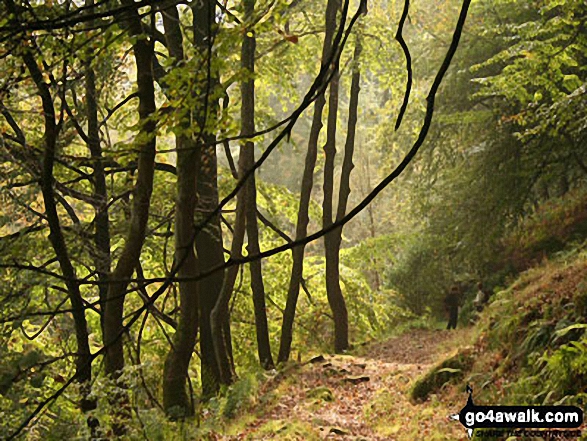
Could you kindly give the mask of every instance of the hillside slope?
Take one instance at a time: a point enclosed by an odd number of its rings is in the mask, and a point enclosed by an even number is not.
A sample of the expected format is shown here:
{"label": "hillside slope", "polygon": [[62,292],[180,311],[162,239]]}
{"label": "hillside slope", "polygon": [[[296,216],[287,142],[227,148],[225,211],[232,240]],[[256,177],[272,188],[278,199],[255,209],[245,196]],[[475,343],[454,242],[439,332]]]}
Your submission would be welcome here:
{"label": "hillside slope", "polygon": [[222,422],[222,431],[216,426],[206,435],[213,440],[250,440],[273,439],[304,440],[334,439],[349,440],[447,440],[468,439],[460,423],[448,420],[448,415],[459,411],[465,402],[464,385],[472,384],[478,404],[573,404],[583,407],[587,378],[587,252],[580,248],[558,256],[523,273],[509,287],[495,294],[475,325],[453,332],[437,329],[412,329],[390,340],[363,346],[349,355],[316,357],[303,363],[293,363],[285,369],[260,382],[252,400]]}
{"label": "hillside slope", "polygon": [[[549,261],[545,261],[523,273],[507,288],[495,294],[474,327],[472,346],[460,350],[460,356],[471,361],[462,365],[463,369],[448,373],[442,369],[447,360],[438,364],[416,382],[411,390],[411,397],[425,404],[438,399],[444,402],[462,401],[464,384],[469,384],[473,387],[476,404],[525,405],[575,405],[585,409],[587,394],[587,268],[587,253],[584,245],[569,252],[561,253]],[[587,439],[586,432],[581,439]]]}

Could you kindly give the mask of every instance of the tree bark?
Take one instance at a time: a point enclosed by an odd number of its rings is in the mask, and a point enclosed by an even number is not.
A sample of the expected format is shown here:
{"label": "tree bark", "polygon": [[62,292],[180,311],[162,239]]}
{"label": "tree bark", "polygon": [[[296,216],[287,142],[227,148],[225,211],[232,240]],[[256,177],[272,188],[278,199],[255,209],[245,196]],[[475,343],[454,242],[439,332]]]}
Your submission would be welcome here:
{"label": "tree bark", "polygon": [[[342,352],[348,349],[348,315],[344,298],[340,285],[339,248],[340,242],[332,232],[324,235],[325,255],[325,271],[327,299],[333,315],[334,325],[334,346],[335,352]],[[323,209],[322,228],[329,228],[333,222],[333,209],[334,171],[336,152],[336,138],[338,111],[339,77],[338,71],[336,71],[330,84],[329,95],[329,104],[327,126],[327,138],[324,148],[325,158],[323,192]]]}
{"label": "tree bark", "polygon": [[[76,380],[86,389],[85,396],[89,391],[89,385],[91,381],[91,365],[93,358],[89,348],[88,331],[85,310],[75,269],[69,257],[69,253],[63,234],[55,200],[54,185],[55,181],[53,172],[56,155],[58,133],[53,98],[34,57],[29,48],[23,48],[22,58],[37,88],[42,104],[44,119],[44,153],[41,171],[40,183],[47,221],[49,228],[49,239],[65,280],[68,296],[71,304],[76,338],[77,352],[75,359],[76,371]],[[84,397],[79,405],[82,411],[89,410],[95,406]],[[13,14],[17,13],[14,3],[10,0],[6,3]]]}
{"label": "tree bark", "polygon": [[[314,105],[314,112],[309,136],[308,147],[305,162],[300,194],[300,202],[297,219],[295,240],[303,239],[307,234],[307,228],[309,221],[309,206],[313,184],[313,176],[316,162],[319,136],[322,126],[322,115],[326,100],[322,92],[317,98]],[[303,266],[305,245],[301,245],[292,249],[292,257],[293,261],[282,326],[278,362],[285,362],[289,359],[293,335],[293,326],[301,282],[303,275]],[[339,0],[328,0],[325,15],[326,26],[321,59],[323,65],[328,61],[332,48],[332,42],[336,27],[336,22]]]}
{"label": "tree bark", "polygon": [[[104,168],[103,154],[100,139],[98,116],[98,95],[94,70],[91,64],[92,53],[88,50],[86,54],[85,69],[86,115],[88,123],[87,144],[92,159],[93,171],[92,175],[94,208],[96,213],[94,219],[94,237],[95,251],[94,260],[99,281],[103,283],[99,284],[99,292],[102,334],[104,331],[104,314],[108,289],[107,281],[111,268],[110,237],[110,229],[108,209],[108,193]],[[94,5],[94,0],[86,0],[86,6]]]}
{"label": "tree bark", "polygon": [[[98,278],[101,283],[98,287],[99,293],[101,333],[104,338],[104,314],[108,289],[108,279],[111,269],[110,234],[110,227],[108,209],[108,192],[104,167],[103,154],[100,139],[98,116],[98,94],[95,73],[91,63],[92,55],[89,49],[86,53],[86,59],[84,65],[87,129],[87,144],[92,160],[93,171],[92,176],[93,193],[92,198],[95,212],[94,221],[94,262]],[[88,420],[91,436],[95,438],[100,436],[97,417],[93,416],[91,425]],[[89,408],[96,408],[97,404],[95,399],[90,400],[84,398],[85,406]],[[86,397],[90,394],[91,390],[89,381],[83,391]],[[94,0],[86,0],[86,6],[94,5]]]}
{"label": "tree bark", "polygon": [[[196,110],[195,120],[199,128],[198,139],[202,141],[200,165],[198,173],[198,204],[196,209],[201,218],[206,219],[218,206],[217,163],[215,142],[217,137],[207,126],[214,127],[209,121],[215,122],[219,102],[214,97],[214,88],[217,82],[217,75],[211,66],[212,48],[215,32],[215,0],[203,0],[192,5],[193,14],[194,46],[204,61],[206,77],[197,79],[202,91],[200,95],[202,106]],[[211,314],[221,293],[224,277],[224,271],[218,271],[199,282],[199,299],[198,303],[200,330],[201,376],[203,398],[211,397],[219,390],[220,374],[216,358],[211,325]],[[203,272],[224,263],[222,236],[220,217],[216,214],[196,236],[196,249],[198,256],[199,271]],[[228,316],[221,316],[225,347],[230,351],[230,333]],[[232,366],[232,353],[229,357]]]}
{"label": "tree bark", "polygon": [[[193,415],[194,411],[188,392],[188,373],[189,365],[195,345],[199,322],[198,317],[198,303],[199,285],[197,281],[189,280],[179,282],[179,294],[180,298],[178,326],[173,338],[173,342],[165,361],[163,380],[163,403],[165,411],[171,416],[178,417]],[[197,261],[194,249],[194,214],[197,201],[196,194],[196,169],[198,162],[199,148],[190,140],[180,137],[175,141],[178,149],[177,158],[177,197],[175,215],[175,264],[181,264],[177,273],[179,278],[195,278],[197,274]]]}
{"label": "tree bark", "polygon": [[[225,332],[224,324],[229,316],[229,305],[232,294],[238,273],[239,267],[235,265],[229,268],[225,273],[221,293],[217,300],[211,315],[211,320],[212,334],[215,352],[219,373],[219,379],[222,384],[228,385],[234,382],[236,378],[236,374],[231,359],[231,351],[228,345],[229,339]],[[244,186],[237,194],[235,221],[233,231],[233,237],[231,245],[231,259],[237,259],[242,257],[242,249],[246,226],[246,213],[245,209],[246,199],[245,195],[246,189]],[[243,146],[240,153],[238,169],[238,177],[242,176],[245,171],[244,164],[245,160],[245,156],[243,151],[245,147]]]}
{"label": "tree bark", "polygon": [[[178,326],[174,335],[173,342],[165,361],[163,377],[163,405],[166,413],[172,417],[177,418],[193,415],[195,410],[191,398],[188,394],[189,366],[195,345],[198,328],[198,282],[194,280],[179,281],[179,293],[180,297]],[[177,158],[177,197],[175,213],[175,264],[180,266],[177,273],[180,278],[195,278],[197,274],[197,260],[194,249],[194,218],[197,201],[197,171],[199,167],[200,148],[194,140],[183,133],[176,136]],[[166,42],[169,54],[174,59],[176,67],[184,60],[183,43],[177,8],[174,6],[162,11]],[[186,117],[180,124],[183,132],[190,129],[190,119]],[[175,90],[168,90],[168,94],[174,95]]]}
{"label": "tree bark", "polygon": [[[340,276],[338,245],[334,235],[330,233],[324,236],[325,254],[325,272],[327,299],[333,315],[334,325],[334,346],[335,352],[341,352],[348,349],[348,315],[339,280]],[[327,229],[333,222],[333,208],[334,174],[336,151],[336,139],[338,112],[339,88],[339,76],[338,65],[335,69],[329,88],[329,100],[327,124],[327,138],[324,146],[325,160],[324,171],[322,215],[322,228]],[[338,1],[335,9],[340,9],[340,2]]]}
{"label": "tree bark", "polygon": [[[211,316],[213,310],[219,298],[222,289],[224,277],[224,271],[217,272],[201,280],[199,287],[201,373],[202,391],[204,398],[210,397],[218,391],[220,382],[224,382],[224,378],[220,378],[220,372],[216,357],[216,351],[213,338]],[[205,219],[218,206],[218,196],[215,146],[212,144],[216,138],[211,135],[207,137],[212,147],[204,147],[201,161],[202,163],[198,177],[198,211]],[[196,237],[196,246],[199,264],[199,271],[205,272],[224,263],[222,236],[219,216],[217,214]],[[224,314],[217,317],[219,323],[223,330],[222,334],[230,365],[230,370],[234,371],[230,349],[230,335],[227,326],[229,316]]]}
{"label": "tree bark", "polygon": [[[340,249],[342,238],[342,227],[334,230],[325,236],[327,294],[334,318],[335,332],[335,352],[341,352],[349,348],[348,333],[348,314],[340,283]],[[362,49],[360,36],[357,37],[353,60],[353,72],[351,82],[348,123],[344,158],[341,173],[336,220],[342,219],[346,213],[346,209],[350,192],[350,175],[354,167],[353,160],[356,128],[358,117],[358,101],[360,89],[360,70],[358,62]],[[328,217],[328,221],[332,222],[332,218]]]}
{"label": "tree bark", "polygon": [[[254,81],[256,40],[253,29],[249,29],[244,32],[241,56],[241,66],[246,72],[246,77],[241,86],[242,103],[241,112],[241,122],[242,126],[241,135],[250,137],[255,131],[255,88]],[[249,264],[254,306],[258,353],[261,366],[266,369],[275,368],[271,352],[267,319],[265,297],[265,291],[260,260],[255,260]],[[256,185],[254,172],[247,181],[244,188],[246,189],[245,197],[246,227],[248,244],[247,249],[249,255],[255,255],[260,253],[259,236],[257,214]],[[251,170],[255,161],[254,145],[253,141],[246,141],[241,152],[244,158],[244,169]],[[254,12],[255,0],[243,0],[245,17],[245,23],[252,21]]]}
{"label": "tree bark", "polygon": [[[109,281],[104,319],[105,371],[112,379],[117,379],[124,367],[123,335],[124,331],[123,318],[124,302],[129,281],[138,263],[145,238],[153,186],[155,150],[156,146],[156,123],[152,115],[156,111],[154,81],[152,70],[153,44],[142,32],[141,20],[134,8],[125,21],[129,34],[134,37],[133,49],[137,71],[137,80],[139,103],[138,109],[140,128],[136,138],[139,150],[137,180],[133,195],[130,224],[123,250]],[[129,417],[128,396],[112,396],[113,405],[116,406],[113,425],[113,430],[118,437],[126,432],[125,422]],[[132,4],[132,0],[124,0],[128,4]]]}

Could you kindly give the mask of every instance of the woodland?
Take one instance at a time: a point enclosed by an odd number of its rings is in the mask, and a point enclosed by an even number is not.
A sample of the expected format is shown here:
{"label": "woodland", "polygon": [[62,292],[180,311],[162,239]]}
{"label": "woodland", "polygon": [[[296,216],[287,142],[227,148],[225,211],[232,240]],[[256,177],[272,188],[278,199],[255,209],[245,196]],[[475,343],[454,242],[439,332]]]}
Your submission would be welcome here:
{"label": "woodland", "polygon": [[[464,429],[445,420],[465,403],[464,386],[471,384],[479,400],[499,404],[583,404],[587,391],[587,8],[585,0],[159,0],[0,0],[0,439],[54,440],[73,439],[213,440],[228,439],[467,439]],[[459,320],[456,331],[446,330],[446,295],[458,292]],[[483,306],[474,300],[480,288],[488,298]]]}

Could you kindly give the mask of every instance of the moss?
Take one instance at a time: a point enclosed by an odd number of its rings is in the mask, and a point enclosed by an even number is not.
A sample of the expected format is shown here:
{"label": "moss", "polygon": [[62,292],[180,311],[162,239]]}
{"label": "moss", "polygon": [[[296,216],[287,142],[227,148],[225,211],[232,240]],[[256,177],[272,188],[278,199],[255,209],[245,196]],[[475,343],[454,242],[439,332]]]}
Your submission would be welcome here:
{"label": "moss", "polygon": [[306,394],[307,398],[331,402],[329,401],[334,401],[334,396],[331,390],[327,387],[323,386],[320,386],[310,390]]}
{"label": "moss", "polygon": [[320,438],[319,434],[315,431],[309,423],[298,421],[273,420],[266,423],[248,439],[274,439],[291,440],[318,441]]}
{"label": "moss", "polygon": [[446,359],[434,367],[422,377],[416,381],[410,392],[410,399],[417,402],[426,400],[430,394],[437,392],[443,386],[448,383],[459,381],[463,378],[465,373],[470,369],[473,363],[473,357],[470,349],[465,349],[460,351],[456,354]]}

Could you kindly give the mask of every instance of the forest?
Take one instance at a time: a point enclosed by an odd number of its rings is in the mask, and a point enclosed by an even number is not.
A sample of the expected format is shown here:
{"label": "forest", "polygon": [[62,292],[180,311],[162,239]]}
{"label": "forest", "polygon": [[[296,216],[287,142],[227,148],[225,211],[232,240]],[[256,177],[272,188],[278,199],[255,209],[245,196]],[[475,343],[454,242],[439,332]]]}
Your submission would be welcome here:
{"label": "forest", "polygon": [[[579,0],[0,0],[0,439],[71,440],[363,440],[552,439],[549,434],[491,436],[478,428],[470,432],[452,419],[474,394],[475,404],[585,407],[587,392],[587,2]],[[580,427],[563,439],[587,439]]]}

